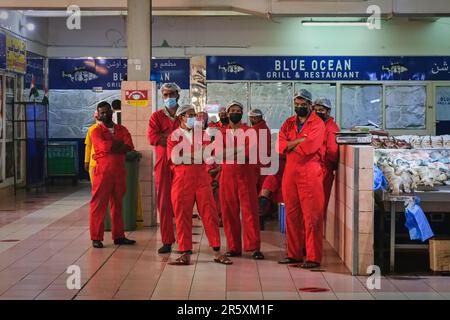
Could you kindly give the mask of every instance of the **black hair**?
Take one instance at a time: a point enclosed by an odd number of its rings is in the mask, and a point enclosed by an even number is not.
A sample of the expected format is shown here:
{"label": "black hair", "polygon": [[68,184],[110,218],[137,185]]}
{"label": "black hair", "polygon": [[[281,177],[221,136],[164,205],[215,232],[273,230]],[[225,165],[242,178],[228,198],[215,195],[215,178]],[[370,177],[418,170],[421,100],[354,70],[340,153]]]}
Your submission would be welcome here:
{"label": "black hair", "polygon": [[102,102],[98,103],[97,108],[97,110],[98,112],[100,108],[106,107],[111,109],[111,105],[106,101],[100,101]]}
{"label": "black hair", "polygon": [[113,110],[121,110],[121,100],[117,99],[115,100],[113,100],[111,104]]}

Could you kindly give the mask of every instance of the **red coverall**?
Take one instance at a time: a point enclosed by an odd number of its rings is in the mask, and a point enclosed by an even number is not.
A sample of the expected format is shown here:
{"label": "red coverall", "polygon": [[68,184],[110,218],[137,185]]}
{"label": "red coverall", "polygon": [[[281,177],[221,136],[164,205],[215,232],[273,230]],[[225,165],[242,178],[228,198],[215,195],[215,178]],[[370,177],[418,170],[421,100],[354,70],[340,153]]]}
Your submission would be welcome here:
{"label": "red coverall", "polygon": [[282,179],[285,167],[286,160],[284,156],[280,156],[279,159],[279,168],[276,174],[266,176],[262,185],[262,188],[271,192],[271,200],[274,202],[279,203],[283,203],[282,188]]}
{"label": "red coverall", "polygon": [[264,181],[265,176],[261,175],[261,168],[269,165],[262,165],[260,158],[260,153],[259,149],[261,145],[260,136],[260,131],[262,132],[266,130],[267,137],[265,142],[266,146],[262,148],[262,152],[265,152],[269,158],[271,154],[271,135],[269,127],[267,125],[265,119],[256,124],[251,127],[252,129],[256,130],[257,136],[257,143],[258,161],[256,166],[254,166],[255,178],[257,182],[257,195],[261,191],[262,185]]}
{"label": "red coverall", "polygon": [[167,147],[159,144],[160,134],[166,134],[170,135],[180,124],[179,120],[170,117],[166,109],[162,109],[152,114],[149,120],[148,138],[150,145],[155,146],[156,158],[156,162],[154,168],[155,183],[157,199],[157,208],[159,213],[162,244],[169,245],[175,242],[173,223],[173,216],[174,216],[171,199],[172,175],[166,152]]}
{"label": "red coverall", "polygon": [[127,129],[123,126],[114,124],[114,136],[104,124],[100,124],[92,133],[91,139],[95,151],[94,158],[98,163],[93,172],[94,178],[92,182],[92,198],[90,204],[90,230],[91,240],[98,240],[103,241],[104,233],[104,220],[106,215],[108,203],[109,202],[111,210],[112,240],[124,238],[124,228],[122,214],[122,202],[126,189],[126,181],[125,154],[111,153],[112,139],[121,141],[127,145],[132,149],[134,149],[131,137]]}
{"label": "red coverall", "polygon": [[338,159],[339,147],[336,141],[336,133],[340,131],[340,129],[331,116],[325,122],[325,138],[324,143],[322,147],[322,163],[324,174],[324,208],[324,216],[326,221],[326,214],[331,192],[331,191],[335,176],[334,172],[337,168],[338,164]]}
{"label": "red coverall", "polygon": [[323,244],[323,214],[324,210],[323,173],[321,163],[321,153],[325,132],[325,126],[322,120],[313,111],[304,123],[300,133],[297,129],[297,116],[289,117],[283,125],[279,134],[279,152],[285,152],[288,142],[300,138],[306,138],[296,148],[286,154],[287,160],[282,183],[282,189],[286,213],[286,229],[287,257],[294,259],[303,259],[303,249],[306,241],[307,261],[321,263]]}
{"label": "red coverall", "polygon": [[199,164],[174,164],[171,160],[172,151],[175,146],[185,147],[189,149],[192,154],[196,150],[201,150],[203,145],[208,144],[202,141],[202,137],[194,137],[192,145],[180,129],[173,132],[172,137],[168,137],[167,148],[167,155],[173,171],[173,178],[171,198],[175,217],[179,250],[184,251],[192,250],[192,215],[195,202],[196,203],[209,243],[210,247],[220,247],[220,240],[219,221],[211,186],[211,178],[207,171],[205,163]]}
{"label": "red coverall", "polygon": [[[242,252],[241,227],[240,210],[242,213],[242,218],[244,245],[244,251],[260,251],[260,232],[258,206],[258,199],[255,185],[256,183],[253,166],[256,165],[232,163],[228,165],[224,159],[222,166],[219,183],[220,201],[224,230],[227,240],[227,250],[240,253]],[[230,136],[231,128],[227,125],[221,128],[221,132],[223,137],[223,148],[242,147],[237,145],[237,137]],[[246,139],[245,153],[248,157],[250,146],[249,139]],[[251,128],[243,123],[240,127],[244,132]],[[230,129],[228,136],[225,132]]]}

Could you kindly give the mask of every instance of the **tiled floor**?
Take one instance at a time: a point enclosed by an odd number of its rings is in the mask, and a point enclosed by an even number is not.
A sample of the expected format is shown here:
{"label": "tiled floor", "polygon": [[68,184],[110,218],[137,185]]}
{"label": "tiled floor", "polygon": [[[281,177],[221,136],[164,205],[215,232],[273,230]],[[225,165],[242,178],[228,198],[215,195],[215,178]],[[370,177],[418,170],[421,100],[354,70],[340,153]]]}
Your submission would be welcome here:
{"label": "tiled floor", "polygon": [[[105,248],[100,250],[91,248],[88,224],[89,186],[78,186],[38,195],[31,193],[1,200],[0,209],[0,299],[134,299],[138,300],[185,299],[268,299],[272,300],[351,299],[450,299],[450,278],[428,276],[382,277],[380,290],[369,290],[366,285],[367,277],[353,277],[330,247],[326,244],[324,262],[321,273],[276,264],[277,260],[283,256],[284,239],[278,231],[275,223],[262,233],[262,248],[267,260],[255,261],[247,254],[240,258],[233,258],[234,264],[229,267],[212,262],[212,255],[199,220],[194,220],[198,235],[194,235],[194,252],[191,266],[173,266],[166,263],[177,257],[176,252],[169,255],[158,255],[156,251],[160,245],[160,235],[157,228],[148,228],[128,233],[129,237],[137,240],[137,246],[123,247],[113,245],[108,232],[105,236]],[[79,266],[81,273],[81,289],[68,289],[67,283],[72,275],[65,272],[70,265]]]}

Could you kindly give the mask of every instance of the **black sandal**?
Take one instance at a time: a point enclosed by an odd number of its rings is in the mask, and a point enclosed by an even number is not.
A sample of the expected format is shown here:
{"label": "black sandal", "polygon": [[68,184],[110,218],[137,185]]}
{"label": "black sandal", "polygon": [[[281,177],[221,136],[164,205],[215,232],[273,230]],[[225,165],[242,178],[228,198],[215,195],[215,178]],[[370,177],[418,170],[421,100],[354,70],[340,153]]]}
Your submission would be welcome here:
{"label": "black sandal", "polygon": [[263,252],[258,251],[254,251],[252,255],[253,259],[258,260],[263,260],[265,258],[263,254],[261,253]]}

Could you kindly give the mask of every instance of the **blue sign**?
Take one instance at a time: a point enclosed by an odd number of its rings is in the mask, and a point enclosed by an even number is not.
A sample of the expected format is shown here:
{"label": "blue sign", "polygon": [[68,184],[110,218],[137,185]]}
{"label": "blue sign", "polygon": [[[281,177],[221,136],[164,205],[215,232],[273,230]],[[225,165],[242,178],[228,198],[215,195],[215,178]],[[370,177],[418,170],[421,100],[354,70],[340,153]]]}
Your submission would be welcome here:
{"label": "blue sign", "polygon": [[120,89],[120,84],[127,71],[127,66],[126,59],[106,59],[84,58],[76,59],[49,59],[49,89],[91,89],[94,87],[101,87],[105,90],[115,90]]}
{"label": "blue sign", "polygon": [[356,56],[236,56],[229,57],[222,56],[207,56],[207,80],[251,81],[256,80],[295,81],[385,81],[401,81],[450,80],[450,56],[428,57],[406,57],[400,56],[378,57],[372,56],[368,57]]}
{"label": "blue sign", "polygon": [[[94,87],[101,87],[105,90],[119,90],[123,79],[127,73],[127,59],[115,58],[68,58],[60,59],[57,58],[53,59],[49,59],[49,89],[87,89],[91,90]],[[152,69],[151,80],[158,82],[175,82],[183,89],[189,89],[190,85],[189,70],[189,59],[152,59]]]}
{"label": "blue sign", "polygon": [[178,84],[182,89],[190,89],[190,59],[152,59],[151,74],[151,80],[158,82],[158,87],[163,83],[170,82],[174,82]]}
{"label": "blue sign", "polygon": [[6,34],[0,31],[0,69],[6,69]]}
{"label": "blue sign", "polygon": [[30,88],[32,78],[34,75],[36,87],[39,90],[44,90],[45,83],[44,78],[44,67],[45,57],[34,53],[27,50],[27,61],[25,79],[25,88]]}

